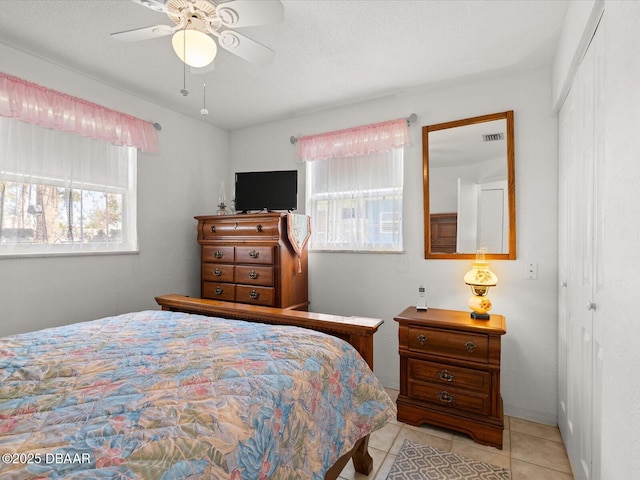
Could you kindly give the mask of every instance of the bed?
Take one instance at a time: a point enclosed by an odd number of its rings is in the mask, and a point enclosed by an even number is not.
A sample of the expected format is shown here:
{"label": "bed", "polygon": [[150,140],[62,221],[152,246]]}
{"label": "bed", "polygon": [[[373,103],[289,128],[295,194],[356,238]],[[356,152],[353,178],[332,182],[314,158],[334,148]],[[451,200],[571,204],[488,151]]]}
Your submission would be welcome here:
{"label": "bed", "polygon": [[163,309],[134,312],[0,339],[0,478],[5,479],[244,479],[335,478],[351,458],[357,471],[368,474],[373,464],[367,451],[368,435],[395,417],[395,407],[366,363],[372,361],[372,338],[380,321],[290,311],[169,295],[156,298]]}

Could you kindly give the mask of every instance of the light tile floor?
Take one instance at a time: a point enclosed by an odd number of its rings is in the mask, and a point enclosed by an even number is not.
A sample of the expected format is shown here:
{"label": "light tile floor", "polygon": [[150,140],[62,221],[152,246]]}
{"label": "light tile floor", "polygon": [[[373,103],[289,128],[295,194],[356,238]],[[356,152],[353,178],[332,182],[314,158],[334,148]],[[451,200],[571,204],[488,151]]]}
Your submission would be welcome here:
{"label": "light tile floor", "polygon": [[[426,426],[416,427],[393,421],[380,430],[371,435],[369,443],[369,451],[374,460],[374,468],[371,474],[367,476],[354,472],[351,461],[341,473],[340,478],[347,480],[385,480],[403,441],[407,439],[502,467],[511,469],[511,480],[574,480],[568,458],[558,428],[511,417],[505,417],[505,428],[502,450],[477,444],[466,435],[435,427]],[[394,401],[399,392],[388,389],[389,394]]]}

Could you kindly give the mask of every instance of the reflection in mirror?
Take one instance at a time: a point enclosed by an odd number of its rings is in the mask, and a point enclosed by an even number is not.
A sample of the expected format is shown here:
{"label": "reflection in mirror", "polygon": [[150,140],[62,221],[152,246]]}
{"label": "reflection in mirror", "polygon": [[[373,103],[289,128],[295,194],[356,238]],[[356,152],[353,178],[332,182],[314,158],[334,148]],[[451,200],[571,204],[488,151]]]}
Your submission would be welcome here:
{"label": "reflection in mirror", "polygon": [[474,258],[477,249],[486,248],[487,258],[500,259],[515,259],[515,194],[513,128],[513,111],[499,113],[423,127],[423,159],[425,226],[425,258]]}

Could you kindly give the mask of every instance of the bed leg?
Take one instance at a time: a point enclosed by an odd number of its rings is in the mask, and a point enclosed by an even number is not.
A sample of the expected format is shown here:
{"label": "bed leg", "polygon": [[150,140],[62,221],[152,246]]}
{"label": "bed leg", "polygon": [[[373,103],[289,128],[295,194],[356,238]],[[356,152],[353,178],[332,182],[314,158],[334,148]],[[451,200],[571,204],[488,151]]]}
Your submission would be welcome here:
{"label": "bed leg", "polygon": [[356,472],[367,475],[372,471],[373,467],[373,460],[368,451],[369,435],[365,436],[360,443],[361,444],[356,445],[352,458],[354,466]]}
{"label": "bed leg", "polygon": [[334,480],[338,479],[339,475],[350,459],[353,460],[355,471],[367,475],[373,470],[373,460],[368,451],[368,447],[369,435],[360,439],[356,444],[353,449],[346,454],[339,458],[337,462],[326,472],[324,480]]}

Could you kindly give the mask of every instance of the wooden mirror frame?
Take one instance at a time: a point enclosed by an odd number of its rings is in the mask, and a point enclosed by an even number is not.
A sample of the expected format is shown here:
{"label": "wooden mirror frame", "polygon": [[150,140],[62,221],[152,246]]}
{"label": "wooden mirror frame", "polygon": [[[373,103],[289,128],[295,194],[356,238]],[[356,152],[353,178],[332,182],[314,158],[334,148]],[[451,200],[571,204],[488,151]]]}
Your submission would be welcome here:
{"label": "wooden mirror frame", "polygon": [[422,129],[423,167],[423,190],[424,212],[424,233],[425,259],[475,259],[475,253],[440,253],[431,251],[431,216],[429,206],[429,132],[504,119],[506,120],[507,166],[507,179],[509,219],[508,243],[509,249],[508,253],[498,253],[486,252],[486,259],[516,260],[516,214],[515,171],[514,128],[514,118],[513,111],[502,112],[443,123],[425,126]]}

